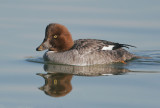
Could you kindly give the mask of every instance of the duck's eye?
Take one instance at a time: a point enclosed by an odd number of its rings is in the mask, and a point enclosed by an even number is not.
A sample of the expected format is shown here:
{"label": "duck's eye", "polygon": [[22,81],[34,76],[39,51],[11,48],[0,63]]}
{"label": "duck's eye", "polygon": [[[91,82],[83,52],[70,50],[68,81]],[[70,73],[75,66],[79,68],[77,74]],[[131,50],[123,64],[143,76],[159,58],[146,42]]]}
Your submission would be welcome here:
{"label": "duck's eye", "polygon": [[56,39],[57,37],[57,35],[55,35],[52,37]]}

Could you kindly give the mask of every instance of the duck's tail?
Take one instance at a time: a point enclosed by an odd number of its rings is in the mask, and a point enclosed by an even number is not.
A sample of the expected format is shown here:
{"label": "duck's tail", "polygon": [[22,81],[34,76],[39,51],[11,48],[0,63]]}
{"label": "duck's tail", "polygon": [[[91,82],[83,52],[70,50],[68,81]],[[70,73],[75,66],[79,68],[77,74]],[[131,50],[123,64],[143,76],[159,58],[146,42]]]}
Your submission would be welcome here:
{"label": "duck's tail", "polygon": [[129,44],[124,44],[114,43],[114,45],[113,50],[114,50],[124,47],[130,49],[128,48],[132,47],[136,48],[136,46],[128,45]]}
{"label": "duck's tail", "polygon": [[126,44],[120,44],[121,47],[124,47],[129,49],[129,47],[133,47],[136,48],[138,47]]}

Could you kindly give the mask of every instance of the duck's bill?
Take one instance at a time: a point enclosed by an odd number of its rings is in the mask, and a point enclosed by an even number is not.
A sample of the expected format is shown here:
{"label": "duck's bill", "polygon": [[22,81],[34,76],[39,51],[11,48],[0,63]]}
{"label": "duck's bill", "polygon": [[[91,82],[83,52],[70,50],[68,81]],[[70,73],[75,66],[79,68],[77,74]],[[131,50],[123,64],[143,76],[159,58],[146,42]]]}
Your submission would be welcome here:
{"label": "duck's bill", "polygon": [[35,51],[42,51],[46,49],[41,45],[35,49],[37,50]]}
{"label": "duck's bill", "polygon": [[47,42],[43,42],[40,46],[36,48],[36,51],[42,51],[48,49],[48,47]]}

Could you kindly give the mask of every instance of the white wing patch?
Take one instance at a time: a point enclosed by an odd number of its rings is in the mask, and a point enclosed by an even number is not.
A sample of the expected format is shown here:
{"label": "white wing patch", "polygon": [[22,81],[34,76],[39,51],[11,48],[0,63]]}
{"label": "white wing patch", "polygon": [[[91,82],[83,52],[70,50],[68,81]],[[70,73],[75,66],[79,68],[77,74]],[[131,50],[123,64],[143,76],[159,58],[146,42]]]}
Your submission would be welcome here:
{"label": "white wing patch", "polygon": [[107,45],[109,46],[105,46],[100,50],[113,50],[114,45]]}
{"label": "white wing patch", "polygon": [[110,76],[114,74],[112,74],[101,74],[104,76]]}

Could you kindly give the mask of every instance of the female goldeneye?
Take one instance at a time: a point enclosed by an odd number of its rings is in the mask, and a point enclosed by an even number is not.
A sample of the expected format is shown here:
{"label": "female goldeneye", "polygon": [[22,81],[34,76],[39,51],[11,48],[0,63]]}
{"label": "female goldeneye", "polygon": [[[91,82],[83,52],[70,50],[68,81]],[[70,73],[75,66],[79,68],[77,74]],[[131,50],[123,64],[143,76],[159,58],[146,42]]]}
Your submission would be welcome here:
{"label": "female goldeneye", "polygon": [[40,51],[47,49],[49,50],[43,55],[44,60],[53,62],[54,63],[61,64],[76,65],[83,66],[87,65],[104,64],[108,64],[112,63],[119,62],[125,63],[126,60],[129,60],[136,57],[136,56],[130,53],[124,49],[122,49],[122,47],[126,47],[127,48],[132,47],[136,47],[134,46],[125,44],[121,44],[103,40],[91,39],[81,39],[73,41],[70,33],[67,28],[63,25],[55,23],[51,23],[46,27],[45,36],[45,37],[41,45],[35,50]]}

